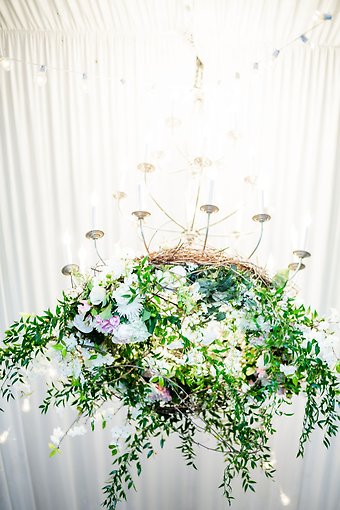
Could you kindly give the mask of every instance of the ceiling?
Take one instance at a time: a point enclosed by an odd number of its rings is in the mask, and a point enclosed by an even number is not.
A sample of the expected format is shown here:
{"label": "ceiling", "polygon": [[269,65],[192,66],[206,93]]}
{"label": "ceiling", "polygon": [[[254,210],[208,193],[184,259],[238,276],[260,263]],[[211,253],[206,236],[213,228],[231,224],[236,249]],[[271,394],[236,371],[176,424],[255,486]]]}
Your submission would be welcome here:
{"label": "ceiling", "polygon": [[[292,259],[291,250],[300,246],[310,216],[307,247],[313,255],[296,279],[304,300],[326,314],[331,307],[340,308],[340,213],[339,209],[340,177],[340,0],[29,0],[2,0],[0,7],[0,52],[16,60],[10,73],[0,69],[0,326],[1,332],[23,312],[37,312],[55,304],[57,295],[69,284],[59,269],[68,262],[89,263],[95,259],[93,248],[83,235],[92,227],[91,201],[96,193],[96,221],[106,234],[99,247],[104,257],[121,247],[144,250],[130,213],[136,207],[141,176],[136,165],[148,158],[157,168],[150,178],[150,189],[167,211],[185,225],[190,205],[194,158],[203,155],[213,160],[214,196],[222,217],[236,210],[237,214],[213,229],[210,242],[248,256],[257,241],[257,228],[250,218],[258,211],[260,190],[264,189],[266,206],[273,219],[265,227],[264,240],[254,259],[271,270],[286,267]],[[54,427],[68,424],[73,416],[68,410],[42,417],[37,409],[45,383],[38,379],[29,412],[20,400],[9,406],[0,418],[0,510],[92,510],[100,507],[100,491],[110,467],[107,430],[70,439],[61,456],[49,460],[47,443]],[[234,509],[275,510],[285,506],[292,510],[337,510],[340,497],[340,441],[335,439],[327,452],[323,447],[321,436],[315,432],[303,461],[295,459],[304,402],[296,401],[296,417],[280,419],[272,442],[277,469],[276,484],[258,476],[257,494],[244,494],[236,482]],[[217,488],[221,475],[220,459],[206,451],[200,452],[198,473],[187,470],[172,442],[158,457],[147,462],[137,490],[124,507],[128,510],[221,509],[227,506]],[[148,239],[160,224],[164,230],[156,234],[152,247],[177,241],[176,227],[145,197],[151,216],[145,229]],[[332,13],[334,17],[307,34],[313,44],[289,43],[312,26],[315,10]],[[196,56],[204,63],[202,104],[193,93]],[[39,88],[33,78],[42,64],[49,66],[46,86]],[[119,205],[112,195],[117,190],[128,193]],[[82,74],[87,73],[88,92],[84,94]],[[198,215],[198,228],[204,226],[205,217]],[[270,58],[276,48],[282,48],[277,59]],[[202,199],[209,197],[206,180]],[[179,119],[180,127],[174,126],[168,119]],[[259,71],[254,73],[253,62],[259,62]]]}

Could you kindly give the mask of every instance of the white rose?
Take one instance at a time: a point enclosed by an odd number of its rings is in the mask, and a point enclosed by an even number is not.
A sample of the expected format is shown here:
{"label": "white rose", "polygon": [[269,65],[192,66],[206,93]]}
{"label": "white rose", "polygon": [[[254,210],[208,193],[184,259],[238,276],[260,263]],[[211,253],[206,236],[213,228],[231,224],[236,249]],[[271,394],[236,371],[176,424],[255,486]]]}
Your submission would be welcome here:
{"label": "white rose", "polygon": [[90,295],[90,300],[93,305],[97,305],[101,303],[102,303],[106,296],[106,293],[105,288],[95,285],[92,289]]}
{"label": "white rose", "polygon": [[128,324],[120,324],[115,333],[113,341],[116,339],[117,343],[133,343],[138,342],[145,341],[150,335],[143,321],[138,321],[138,320]]}
{"label": "white rose", "polygon": [[84,322],[84,316],[82,315],[76,315],[74,319],[73,323],[76,328],[83,333],[89,333],[93,331],[92,321],[91,321],[88,319],[87,318]]}

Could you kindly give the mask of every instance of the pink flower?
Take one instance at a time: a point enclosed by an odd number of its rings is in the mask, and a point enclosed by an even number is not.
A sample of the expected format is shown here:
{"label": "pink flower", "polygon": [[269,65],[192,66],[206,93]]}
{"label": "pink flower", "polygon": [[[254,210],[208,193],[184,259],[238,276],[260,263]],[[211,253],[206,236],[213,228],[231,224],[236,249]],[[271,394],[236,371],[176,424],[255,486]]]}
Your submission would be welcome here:
{"label": "pink flower", "polygon": [[265,369],[261,367],[259,368],[257,368],[256,372],[259,379],[266,378],[267,374]]}
{"label": "pink flower", "polygon": [[160,384],[154,384],[152,388],[152,392],[150,393],[148,397],[150,401],[157,401],[170,402],[172,399],[170,391],[166,388],[159,385]]}
{"label": "pink flower", "polygon": [[100,328],[102,332],[109,334],[112,334],[116,328],[117,328],[120,323],[120,319],[119,316],[114,316],[108,319],[103,319],[99,316],[97,316],[96,319],[97,324]]}
{"label": "pink flower", "polygon": [[84,315],[91,309],[91,305],[89,304],[87,300],[80,300],[81,305],[80,303],[78,306],[78,314]]}

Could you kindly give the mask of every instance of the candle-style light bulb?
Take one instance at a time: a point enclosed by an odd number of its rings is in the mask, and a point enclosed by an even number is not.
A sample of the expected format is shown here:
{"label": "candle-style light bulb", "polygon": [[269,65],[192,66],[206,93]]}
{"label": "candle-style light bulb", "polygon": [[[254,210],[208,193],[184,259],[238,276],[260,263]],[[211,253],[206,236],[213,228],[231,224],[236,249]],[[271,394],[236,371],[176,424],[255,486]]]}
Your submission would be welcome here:
{"label": "candle-style light bulb", "polygon": [[72,261],[71,241],[71,237],[69,233],[70,232],[65,232],[64,237],[63,235],[64,254],[65,259],[69,265]]}
{"label": "candle-style light bulb", "polygon": [[214,192],[214,179],[210,179],[209,184],[209,191],[208,200],[208,204],[213,204]]}
{"label": "candle-style light bulb", "polygon": [[97,224],[97,212],[98,203],[97,194],[96,192],[92,192],[91,197],[91,226],[92,230],[94,230],[98,227]]}

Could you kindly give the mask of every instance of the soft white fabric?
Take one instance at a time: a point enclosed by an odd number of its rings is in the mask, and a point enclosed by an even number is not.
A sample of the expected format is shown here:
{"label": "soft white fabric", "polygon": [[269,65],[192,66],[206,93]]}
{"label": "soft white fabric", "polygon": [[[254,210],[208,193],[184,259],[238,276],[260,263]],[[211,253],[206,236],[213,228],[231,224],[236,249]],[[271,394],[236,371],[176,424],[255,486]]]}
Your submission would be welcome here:
{"label": "soft white fabric", "polygon": [[[185,0],[97,0],[6,0],[0,5],[0,52],[17,59],[49,66],[47,86],[39,89],[32,78],[39,67],[16,63],[9,74],[0,69],[0,246],[0,327],[2,331],[22,312],[36,312],[52,305],[68,281],[60,273],[60,268],[70,261],[62,241],[67,233],[71,238],[72,261],[79,262],[79,250],[88,263],[95,261],[94,251],[83,234],[95,225],[107,233],[100,243],[102,254],[112,253],[117,242],[143,249],[130,214],[137,204],[139,174],[135,165],[150,158],[158,168],[151,187],[155,193],[179,222],[184,222],[191,193],[188,187],[190,172],[170,173],[186,169],[195,156],[208,155],[215,161],[215,200],[224,215],[246,202],[240,213],[211,233],[222,236],[242,229],[246,236],[211,237],[211,243],[232,247],[247,256],[256,242],[256,228],[250,218],[259,209],[258,191],[263,185],[272,221],[265,228],[264,242],[257,255],[257,262],[284,268],[291,260],[291,250],[300,246],[307,211],[313,216],[307,243],[312,255],[307,269],[296,278],[306,300],[325,313],[331,306],[340,309],[338,282],[340,277],[339,166],[340,14],[309,35],[316,48],[297,42],[283,50],[276,62],[270,63],[271,53],[312,25],[314,11],[338,13],[340,1],[281,0]],[[41,416],[37,409],[43,388],[42,381],[28,413],[21,412],[21,402],[9,405],[0,417],[0,435],[9,428],[8,440],[0,445],[0,510],[92,510],[100,507],[100,489],[110,468],[110,456],[106,446],[109,433],[100,431],[66,440],[62,455],[49,459],[48,442],[55,426],[66,427],[73,417],[68,411]],[[275,510],[286,505],[293,510],[336,510],[339,501],[340,445],[338,438],[326,452],[316,432],[303,461],[294,459],[302,417],[301,402],[296,404],[297,418],[280,418],[273,446],[277,462],[276,485],[258,476],[257,494],[244,495],[236,483],[234,509]],[[200,452],[198,474],[186,469],[177,451],[170,447],[146,463],[137,494],[131,493],[126,509],[190,510],[208,508],[223,509],[226,504],[218,490],[222,463],[207,451]],[[194,108],[191,91],[195,72],[195,53],[204,61],[205,108],[202,115]],[[120,215],[111,194],[122,186],[129,196],[122,204],[124,216]],[[153,214],[147,225],[152,228],[167,220],[145,199]],[[96,225],[91,224],[91,193],[95,190],[98,196]],[[165,126],[165,119],[172,116],[183,120],[178,132]],[[263,183],[251,192],[251,186],[244,183],[259,174]],[[81,75],[88,72],[88,95],[81,91]],[[165,238],[175,240],[177,233],[169,232],[156,236],[155,243]],[[259,73],[252,73],[252,63],[260,60]],[[291,229],[295,223],[298,239],[292,242]],[[54,71],[53,67],[73,70],[81,74]],[[192,32],[196,48],[189,41]],[[169,223],[164,229],[177,230]],[[200,227],[205,219],[199,216]]]}

